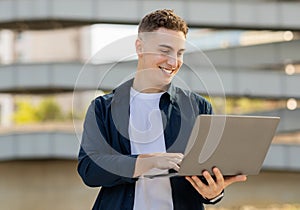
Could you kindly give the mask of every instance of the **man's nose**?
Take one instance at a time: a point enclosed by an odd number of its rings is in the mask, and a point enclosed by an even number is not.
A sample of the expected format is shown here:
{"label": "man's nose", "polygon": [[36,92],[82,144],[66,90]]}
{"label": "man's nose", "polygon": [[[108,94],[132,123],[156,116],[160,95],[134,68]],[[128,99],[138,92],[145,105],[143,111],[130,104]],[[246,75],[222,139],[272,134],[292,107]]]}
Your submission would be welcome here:
{"label": "man's nose", "polygon": [[168,56],[168,66],[169,64],[172,68],[176,68],[178,64],[178,58],[175,56]]}

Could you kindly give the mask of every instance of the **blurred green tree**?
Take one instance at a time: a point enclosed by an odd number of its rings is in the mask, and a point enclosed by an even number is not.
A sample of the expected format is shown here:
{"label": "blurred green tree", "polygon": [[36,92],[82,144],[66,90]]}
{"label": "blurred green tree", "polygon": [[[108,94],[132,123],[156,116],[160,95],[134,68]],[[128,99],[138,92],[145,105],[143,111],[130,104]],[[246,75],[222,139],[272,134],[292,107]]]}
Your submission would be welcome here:
{"label": "blurred green tree", "polygon": [[40,122],[59,121],[64,120],[64,116],[59,105],[57,103],[52,97],[48,97],[44,99],[36,106],[34,106],[30,101],[26,100],[21,100],[16,102],[16,110],[13,116],[13,119],[16,124],[27,124]]}
{"label": "blurred green tree", "polygon": [[59,121],[64,119],[60,106],[56,103],[54,99],[50,97],[45,99],[38,105],[37,110],[37,115],[39,119],[39,121],[43,122],[52,121]]}
{"label": "blurred green tree", "polygon": [[29,102],[27,101],[23,101],[17,101],[16,104],[16,110],[13,116],[13,119],[16,124],[21,124],[34,123],[39,121],[39,117],[38,117],[36,108]]}

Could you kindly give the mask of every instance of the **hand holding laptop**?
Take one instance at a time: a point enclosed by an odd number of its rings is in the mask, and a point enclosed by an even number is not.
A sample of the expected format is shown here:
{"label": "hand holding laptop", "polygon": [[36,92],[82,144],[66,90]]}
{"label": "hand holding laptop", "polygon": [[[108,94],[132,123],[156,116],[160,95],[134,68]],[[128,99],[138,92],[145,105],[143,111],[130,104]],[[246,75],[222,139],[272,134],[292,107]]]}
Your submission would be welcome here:
{"label": "hand holding laptop", "polygon": [[222,193],[223,190],[230,185],[236,182],[242,182],[247,180],[247,179],[246,175],[240,175],[224,177],[220,170],[216,167],[212,169],[212,170],[214,174],[214,179],[213,177],[208,171],[204,171],[202,174],[204,178],[204,180],[200,178],[197,176],[186,176],[186,180],[188,180],[197,191],[204,197],[210,200],[215,198]]}
{"label": "hand holding laptop", "polygon": [[[179,153],[153,153],[140,155],[138,156],[135,175],[138,176],[138,173],[146,177],[154,178],[155,177],[161,177],[176,176],[178,173],[169,174],[167,170],[172,169],[178,171],[180,167],[179,166],[183,158],[183,154]],[[229,176],[224,176],[218,168],[213,168],[214,177],[206,170],[202,172],[202,177],[194,176],[187,176],[185,177],[200,194],[204,197],[210,200],[218,197],[226,187],[236,182],[246,181],[247,177],[245,175]]]}

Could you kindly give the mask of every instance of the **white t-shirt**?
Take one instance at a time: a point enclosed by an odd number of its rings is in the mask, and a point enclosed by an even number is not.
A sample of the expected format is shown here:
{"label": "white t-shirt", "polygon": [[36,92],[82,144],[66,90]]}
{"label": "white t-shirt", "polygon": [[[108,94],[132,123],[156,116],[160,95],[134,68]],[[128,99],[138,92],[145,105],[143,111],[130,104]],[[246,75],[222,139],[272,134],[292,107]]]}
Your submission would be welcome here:
{"label": "white t-shirt", "polygon": [[[129,128],[128,128],[132,154],[141,154],[159,152],[166,152],[163,126],[159,104],[160,98],[163,93],[141,93],[131,88],[130,97],[130,109]],[[152,179],[146,178],[139,178],[136,184],[135,189],[134,210],[172,210],[173,208],[172,196],[170,182],[169,178],[165,177]],[[154,169],[148,173],[152,173],[159,170]]]}

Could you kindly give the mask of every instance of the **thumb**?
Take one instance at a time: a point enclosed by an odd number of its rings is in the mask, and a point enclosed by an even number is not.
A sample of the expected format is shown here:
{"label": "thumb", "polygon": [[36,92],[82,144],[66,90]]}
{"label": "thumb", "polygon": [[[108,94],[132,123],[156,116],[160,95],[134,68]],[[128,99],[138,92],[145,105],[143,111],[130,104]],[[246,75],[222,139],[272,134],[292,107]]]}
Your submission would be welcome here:
{"label": "thumb", "polygon": [[224,183],[225,187],[226,187],[236,182],[243,182],[247,180],[247,176],[245,175],[239,175],[235,176],[225,177]]}

